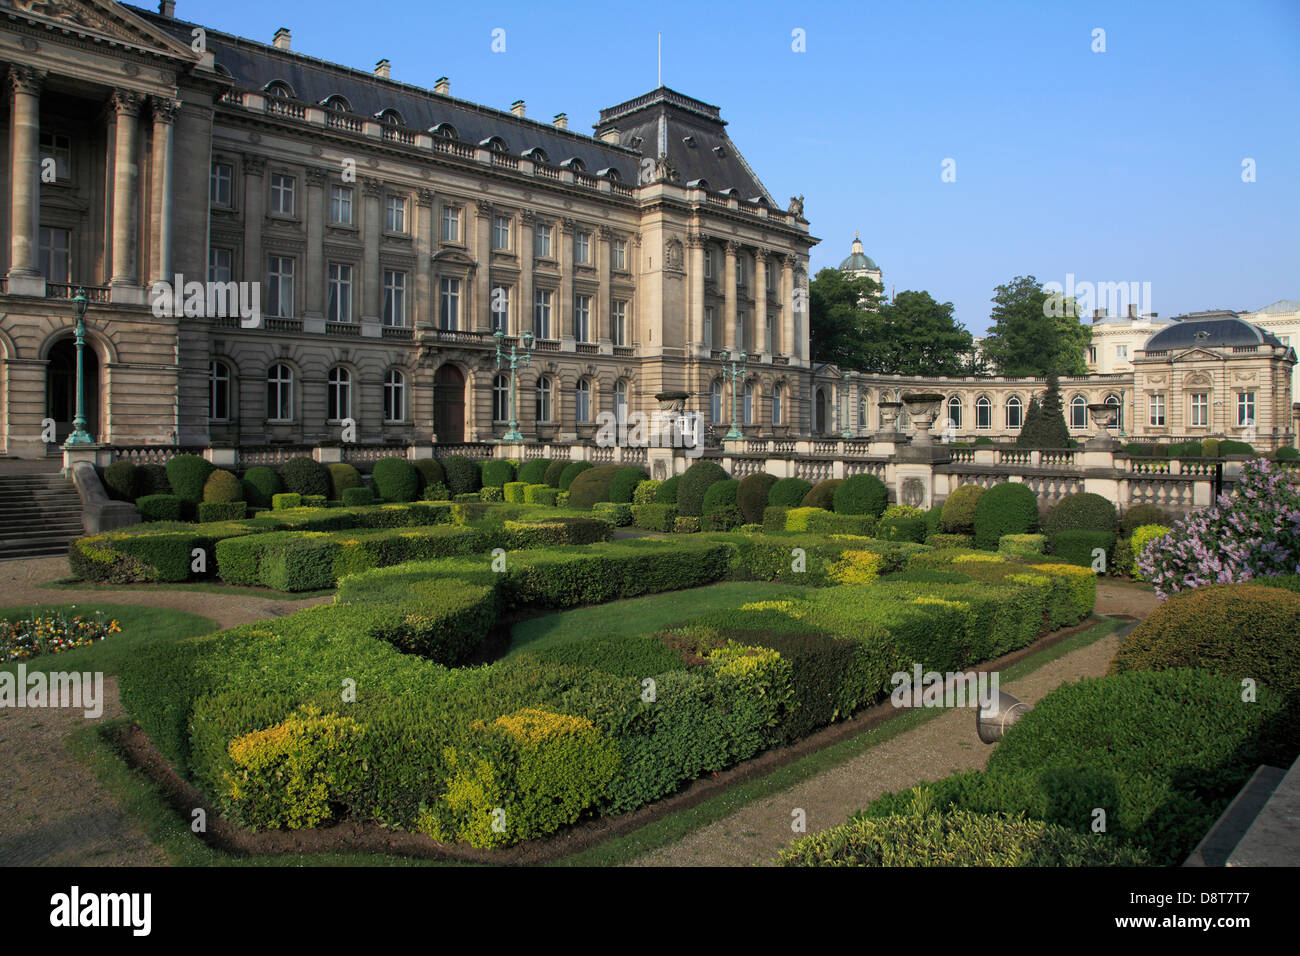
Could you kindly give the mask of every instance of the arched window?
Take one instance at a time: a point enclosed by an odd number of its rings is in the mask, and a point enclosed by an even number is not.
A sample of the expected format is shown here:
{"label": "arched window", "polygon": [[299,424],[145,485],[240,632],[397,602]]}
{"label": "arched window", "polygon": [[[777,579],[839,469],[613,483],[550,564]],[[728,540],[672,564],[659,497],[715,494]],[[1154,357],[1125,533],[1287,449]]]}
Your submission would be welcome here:
{"label": "arched window", "polygon": [[538,381],[536,386],[535,407],[535,418],[537,422],[548,423],[552,421],[552,381],[548,376],[542,376]]}
{"label": "arched window", "polygon": [[772,396],[772,425],[779,425],[783,423],[783,400],[784,386],[778,383],[774,388]]}
{"label": "arched window", "polygon": [[533,160],[534,162],[549,163],[548,155],[545,150],[539,147],[533,147],[523,152],[523,157]]}
{"label": "arched window", "polygon": [[459,136],[458,132],[454,126],[448,123],[443,122],[438,124],[431,129],[432,135],[438,138],[455,141],[459,141]]}
{"label": "arched window", "polygon": [[493,380],[493,411],[492,416],[494,422],[508,422],[510,418],[509,385],[509,377],[504,374],[497,374]]}
{"label": "arched window", "polygon": [[294,98],[295,94],[291,86],[287,83],[281,80],[275,80],[266,85],[264,92],[273,97],[282,98]]}
{"label": "arched window", "polygon": [[868,426],[868,400],[865,396],[860,399],[858,410],[858,430],[866,430]]}
{"label": "arched window", "polygon": [[1081,395],[1075,395],[1070,402],[1070,428],[1075,429],[1083,429],[1087,427],[1088,418],[1087,413],[1087,401],[1085,397]]}
{"label": "arched window", "polygon": [[1109,427],[1122,430],[1123,426],[1123,404],[1120,396],[1113,393],[1106,396],[1104,400],[1105,404],[1116,406],[1118,410],[1117,415],[1116,422]]}
{"label": "arched window", "polygon": [[753,381],[744,383],[742,395],[742,422],[747,425],[753,424],[754,418],[754,413],[755,387]]}
{"label": "arched window", "polygon": [[560,165],[575,172],[586,172],[586,167],[584,162],[578,158],[571,158],[563,161]]}
{"label": "arched window", "polygon": [[381,123],[388,125],[401,126],[405,124],[401,115],[396,109],[389,108],[382,111],[378,117]]}
{"label": "arched window", "polygon": [[1007,399],[1005,408],[1006,420],[1006,427],[1009,429],[1020,429],[1023,423],[1023,405],[1021,400],[1017,396],[1013,395]]}
{"label": "arched window", "polygon": [[611,167],[599,171],[597,175],[602,176],[611,181],[619,181],[621,177],[617,169]]}
{"label": "arched window", "polygon": [[329,370],[327,386],[327,421],[338,422],[351,417],[351,375],[349,370],[339,365]]}
{"label": "arched window", "polygon": [[980,396],[976,402],[976,426],[977,430],[987,430],[991,429],[991,400],[986,396]]}
{"label": "arched window", "polygon": [[962,428],[963,418],[963,403],[961,397],[957,395],[954,395],[949,398],[947,405],[947,416],[949,423],[949,427],[954,430]]}
{"label": "arched window", "polygon": [[281,363],[271,365],[267,373],[267,419],[274,422],[286,422],[293,420],[293,374],[289,366]]}
{"label": "arched window", "polygon": [[340,112],[352,112],[352,108],[348,100],[345,97],[335,94],[328,97],[324,102],[325,109]]}
{"label": "arched window", "polygon": [[210,362],[209,377],[209,404],[208,417],[210,421],[229,421],[231,417],[231,375],[229,367],[225,362],[215,360]]}
{"label": "arched window", "polygon": [[406,420],[406,389],[404,373],[397,369],[389,369],[385,376],[383,390],[384,402],[383,413],[385,422],[401,422]]}
{"label": "arched window", "polygon": [[576,391],[576,420],[580,423],[590,423],[592,409],[591,402],[591,384],[588,379],[584,378],[578,380]]}
{"label": "arched window", "polygon": [[721,422],[722,418],[722,385],[721,380],[716,379],[711,383],[710,390],[710,424],[717,424]]}
{"label": "arched window", "polygon": [[621,380],[615,383],[614,390],[614,409],[617,421],[625,421],[627,417],[628,390],[626,381]]}
{"label": "arched window", "polygon": [[498,153],[508,153],[509,149],[505,140],[500,137],[493,136],[479,145],[486,146],[490,151]]}

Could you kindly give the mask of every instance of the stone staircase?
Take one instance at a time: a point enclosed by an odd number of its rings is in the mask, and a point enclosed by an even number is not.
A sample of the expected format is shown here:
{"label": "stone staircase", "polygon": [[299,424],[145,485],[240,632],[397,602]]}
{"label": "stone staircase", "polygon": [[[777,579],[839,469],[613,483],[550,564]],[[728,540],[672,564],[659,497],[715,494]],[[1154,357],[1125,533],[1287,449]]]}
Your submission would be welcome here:
{"label": "stone staircase", "polygon": [[22,559],[66,555],[69,542],[83,534],[81,501],[72,481],[55,472],[17,474],[0,471],[0,560]]}

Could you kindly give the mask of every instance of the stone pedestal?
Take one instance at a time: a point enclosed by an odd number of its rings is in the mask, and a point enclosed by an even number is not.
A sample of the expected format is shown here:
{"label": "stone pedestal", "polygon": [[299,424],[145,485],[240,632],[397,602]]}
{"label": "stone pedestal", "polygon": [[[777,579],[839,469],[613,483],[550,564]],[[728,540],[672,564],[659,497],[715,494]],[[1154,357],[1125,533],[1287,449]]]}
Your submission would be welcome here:
{"label": "stone pedestal", "polygon": [[62,472],[65,477],[71,477],[73,470],[77,464],[83,462],[95,467],[104,467],[112,463],[113,457],[112,449],[106,445],[97,443],[70,446],[65,444],[62,448],[63,460],[63,467]]}

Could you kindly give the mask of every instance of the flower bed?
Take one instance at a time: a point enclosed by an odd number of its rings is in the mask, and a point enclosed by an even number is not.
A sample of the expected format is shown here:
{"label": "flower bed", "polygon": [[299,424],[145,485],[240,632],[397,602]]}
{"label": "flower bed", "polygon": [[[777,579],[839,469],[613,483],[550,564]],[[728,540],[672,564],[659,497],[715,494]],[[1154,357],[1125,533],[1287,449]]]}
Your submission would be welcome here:
{"label": "flower bed", "polygon": [[117,620],[104,618],[101,611],[90,617],[59,612],[52,612],[31,617],[0,621],[0,664],[26,660],[42,655],[53,654],[89,645],[121,630]]}

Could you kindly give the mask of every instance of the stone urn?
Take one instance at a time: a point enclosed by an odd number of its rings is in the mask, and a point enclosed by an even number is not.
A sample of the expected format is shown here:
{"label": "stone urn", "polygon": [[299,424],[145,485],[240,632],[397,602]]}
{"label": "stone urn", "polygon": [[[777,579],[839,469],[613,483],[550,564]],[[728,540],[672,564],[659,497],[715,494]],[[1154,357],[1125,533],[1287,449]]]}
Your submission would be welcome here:
{"label": "stone urn", "polygon": [[697,415],[686,412],[686,403],[691,394],[683,391],[667,391],[658,393],[654,397],[660,404],[659,413],[672,423],[673,440],[675,447],[692,448],[703,441]]}
{"label": "stone urn", "polygon": [[941,411],[944,397],[941,393],[909,393],[902,396],[903,401],[915,432],[913,443],[921,446],[933,444],[933,439],[930,430]]}
{"label": "stone urn", "polygon": [[1096,449],[1112,449],[1118,447],[1120,443],[1110,434],[1109,429],[1117,424],[1120,409],[1118,405],[1107,403],[1091,403],[1086,405],[1094,424],[1094,435],[1087,443],[1088,447]]}
{"label": "stone urn", "polygon": [[897,424],[899,415],[903,407],[903,402],[897,402],[883,401],[878,403],[882,422],[882,431],[886,433],[893,433],[897,431]]}

